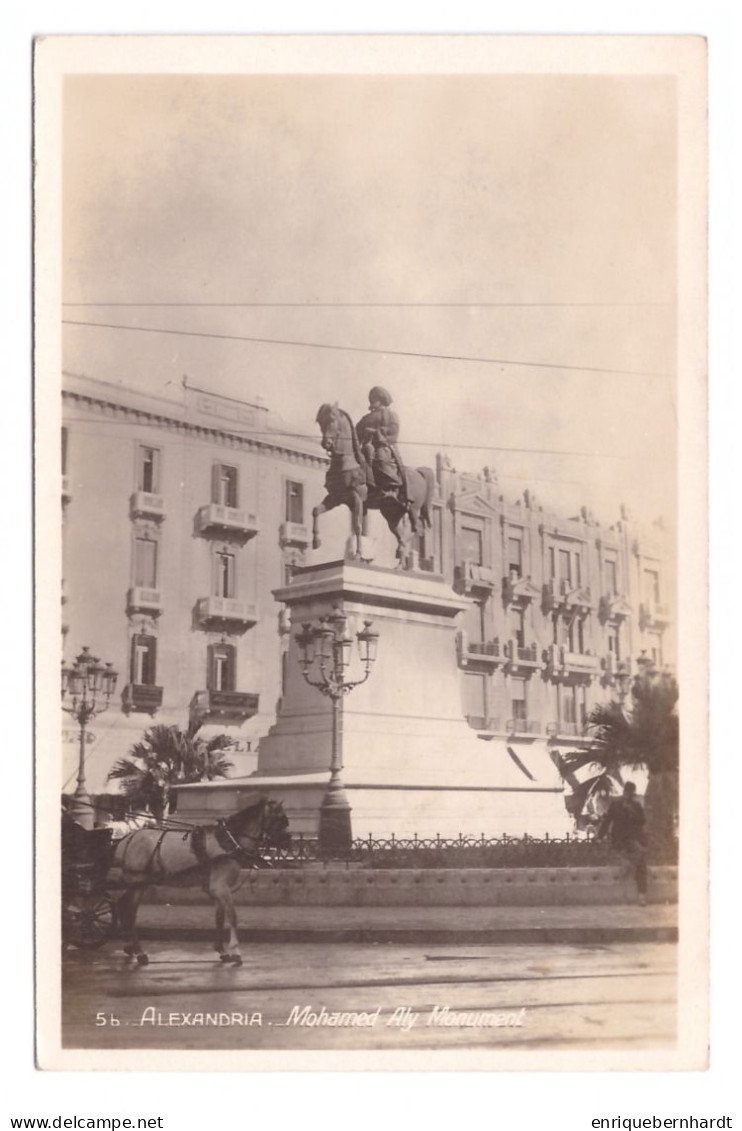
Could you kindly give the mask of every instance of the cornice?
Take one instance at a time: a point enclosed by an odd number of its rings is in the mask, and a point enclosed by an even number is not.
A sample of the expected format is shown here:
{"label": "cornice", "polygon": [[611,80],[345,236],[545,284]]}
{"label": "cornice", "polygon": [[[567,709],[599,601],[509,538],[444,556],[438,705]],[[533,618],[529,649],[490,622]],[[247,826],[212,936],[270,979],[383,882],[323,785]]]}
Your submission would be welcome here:
{"label": "cornice", "polygon": [[107,417],[135,420],[147,426],[191,436],[206,441],[216,442],[225,447],[276,454],[290,461],[320,468],[327,467],[328,457],[312,454],[263,437],[248,437],[224,428],[218,428],[177,418],[142,408],[127,406],[94,394],[62,389],[62,398]]}

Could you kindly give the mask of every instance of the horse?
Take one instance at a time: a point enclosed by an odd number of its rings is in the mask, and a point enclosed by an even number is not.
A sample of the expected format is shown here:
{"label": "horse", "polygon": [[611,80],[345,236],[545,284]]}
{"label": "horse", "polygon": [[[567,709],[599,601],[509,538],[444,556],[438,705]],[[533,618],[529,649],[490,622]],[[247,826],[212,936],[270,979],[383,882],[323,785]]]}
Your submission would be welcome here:
{"label": "horse", "polygon": [[[138,829],[127,834],[115,844],[109,881],[126,889],[117,904],[118,921],[126,939],[124,952],[144,966],[150,961],[141,947],[136,928],[137,911],[145,890],[152,885],[202,886],[216,907],[216,949],[222,962],[241,965],[233,893],[241,882],[241,867],[260,867],[261,861],[260,850],[265,847],[287,848],[290,844],[287,818],[280,802],[262,797],[257,801],[214,825],[175,829]],[[225,919],[229,938],[225,939]]]}
{"label": "horse", "polygon": [[330,463],[325,482],[327,494],[321,503],[313,509],[313,549],[320,546],[318,519],[320,515],[340,505],[347,505],[351,512],[351,528],[355,543],[353,557],[360,557],[362,553],[362,538],[367,532],[368,510],[379,509],[397,541],[396,557],[400,566],[408,560],[411,538],[422,528],[431,526],[430,507],[435,485],[434,472],[429,468],[404,468],[406,494],[382,492],[375,486],[372,469],[364,457],[355,427],[349,415],[336,404],[321,405],[316,418],[322,433],[322,447],[330,454]]}

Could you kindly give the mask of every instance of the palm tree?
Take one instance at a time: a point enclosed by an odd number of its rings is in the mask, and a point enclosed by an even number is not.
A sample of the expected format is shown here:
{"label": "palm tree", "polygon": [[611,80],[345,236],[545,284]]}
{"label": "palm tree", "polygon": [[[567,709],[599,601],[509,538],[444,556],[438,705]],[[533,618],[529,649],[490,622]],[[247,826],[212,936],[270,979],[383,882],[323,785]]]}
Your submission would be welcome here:
{"label": "palm tree", "polygon": [[614,782],[621,784],[623,768],[644,769],[648,776],[645,804],[650,852],[655,856],[674,856],[678,805],[679,723],[677,711],[678,691],[677,680],[668,672],[660,672],[647,663],[631,686],[631,703],[627,710],[621,702],[614,701],[596,706],[589,715],[587,725],[593,739],[590,749],[563,755],[563,765],[569,775],[590,764],[596,768],[596,775],[574,787],[571,809],[575,817],[581,812],[590,796],[601,791],[612,792]]}
{"label": "palm tree", "polygon": [[162,821],[166,813],[172,812],[175,804],[174,786],[228,776],[233,764],[221,755],[233,745],[233,739],[222,733],[207,739],[199,735],[200,723],[191,722],[185,730],[177,726],[156,725],[148,729],[141,740],[132,747],[129,757],[119,759],[109,773],[108,780],[120,780],[122,790],[132,808],[149,811],[158,822]]}

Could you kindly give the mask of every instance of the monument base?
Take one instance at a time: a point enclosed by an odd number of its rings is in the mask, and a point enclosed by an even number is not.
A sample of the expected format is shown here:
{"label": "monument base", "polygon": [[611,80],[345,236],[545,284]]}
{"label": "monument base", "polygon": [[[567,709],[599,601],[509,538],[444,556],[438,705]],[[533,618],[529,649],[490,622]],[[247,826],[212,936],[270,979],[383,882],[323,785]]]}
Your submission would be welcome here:
{"label": "monument base", "polygon": [[[573,828],[563,802],[564,785],[544,739],[534,735],[480,740],[462,715],[462,677],[456,653],[456,620],[469,603],[433,574],[400,571],[347,562],[334,562],[296,570],[291,583],[274,594],[290,610],[292,627],[284,690],[276,723],[260,743],[257,773],[246,779],[186,786],[179,789],[179,813],[204,819],[216,808],[239,808],[239,797],[249,791],[266,791],[284,803],[294,832],[316,837],[328,784],[332,741],[331,702],[303,679],[295,636],[303,624],[314,624],[338,607],[347,615],[353,636],[370,620],[379,634],[378,655],[369,678],[340,699],[341,777],[350,808],[352,837],[436,837],[564,834]],[[362,678],[358,659],[345,674],[349,681]]]}

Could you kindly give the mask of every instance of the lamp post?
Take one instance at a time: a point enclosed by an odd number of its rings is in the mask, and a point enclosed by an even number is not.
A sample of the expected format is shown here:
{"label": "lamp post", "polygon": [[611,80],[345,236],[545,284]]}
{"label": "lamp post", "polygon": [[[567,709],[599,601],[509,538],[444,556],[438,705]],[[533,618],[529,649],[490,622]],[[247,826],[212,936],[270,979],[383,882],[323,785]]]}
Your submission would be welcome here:
{"label": "lamp post", "polygon": [[[337,605],[331,613],[320,618],[318,624],[303,623],[302,630],[296,636],[302,673],[306,682],[330,698],[332,706],[332,748],[329,783],[320,809],[319,840],[321,851],[330,853],[347,851],[352,844],[350,808],[341,778],[343,768],[341,698],[368,679],[375,661],[379,634],[372,630],[372,620],[364,620],[364,628],[356,634],[364,674],[361,679],[353,680],[345,679],[352,652],[352,637],[348,629],[348,618]],[[310,677],[313,670],[320,678]]]}
{"label": "lamp post", "polygon": [[93,827],[93,811],[91,801],[86,789],[85,776],[85,749],[86,727],[91,718],[107,708],[116,685],[117,675],[110,662],[102,664],[85,645],[71,667],[62,663],[61,678],[62,709],[73,716],[80,726],[80,740],[77,782],[72,809],[72,814],[76,822],[88,829]]}

